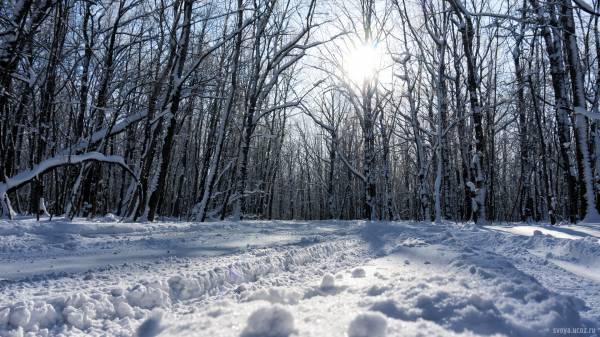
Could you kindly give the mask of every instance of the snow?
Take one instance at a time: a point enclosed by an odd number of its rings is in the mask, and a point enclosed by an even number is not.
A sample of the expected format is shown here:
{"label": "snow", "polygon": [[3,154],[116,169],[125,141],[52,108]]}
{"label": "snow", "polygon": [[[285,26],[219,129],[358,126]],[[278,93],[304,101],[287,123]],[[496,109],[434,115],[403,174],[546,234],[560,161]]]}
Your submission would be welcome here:
{"label": "snow", "polygon": [[261,300],[266,301],[273,304],[277,303],[282,304],[297,304],[302,298],[302,294],[299,292],[285,288],[275,287],[276,288],[262,289],[258,290],[248,295],[245,299],[247,301],[256,301]]}
{"label": "snow", "polygon": [[592,265],[582,265],[574,263],[568,261],[564,261],[556,259],[548,258],[548,262],[549,261],[563,269],[571,273],[591,280],[595,282],[600,283],[600,263],[596,263]]}
{"label": "snow", "polygon": [[260,308],[252,313],[247,320],[247,324],[240,337],[287,337],[294,333],[294,319],[291,313],[286,309],[278,305],[272,305],[274,306]]}
{"label": "snow", "polygon": [[386,337],[387,324],[385,316],[378,313],[363,313],[354,318],[350,324],[348,330],[348,337]]}
{"label": "snow", "polygon": [[600,245],[597,227],[504,224],[482,227],[462,223],[329,221],[264,221],[197,223],[170,221],[151,223],[124,223],[110,216],[93,221],[80,219],[35,222],[32,218],[0,221],[0,336],[174,336],[248,337],[369,336],[551,336],[555,328],[600,328]]}
{"label": "snow", "polygon": [[150,317],[141,324],[137,330],[137,337],[150,337],[157,336],[163,329],[162,325],[161,327],[162,312],[154,312]]}
{"label": "snow", "polygon": [[322,290],[326,290],[333,289],[335,286],[335,279],[333,275],[331,274],[325,274],[323,277],[321,282],[320,287]]}
{"label": "snow", "polygon": [[364,278],[366,275],[365,270],[362,268],[354,268],[356,269],[352,270],[352,277],[355,278]]}
{"label": "snow", "polygon": [[493,230],[502,231],[514,234],[528,236],[533,236],[537,230],[543,234],[552,236],[558,238],[575,240],[573,239],[580,239],[587,236],[592,236],[600,239],[600,228],[588,227],[577,225],[551,226],[537,225],[518,225],[504,226],[497,225],[493,226],[486,226],[486,228]]}

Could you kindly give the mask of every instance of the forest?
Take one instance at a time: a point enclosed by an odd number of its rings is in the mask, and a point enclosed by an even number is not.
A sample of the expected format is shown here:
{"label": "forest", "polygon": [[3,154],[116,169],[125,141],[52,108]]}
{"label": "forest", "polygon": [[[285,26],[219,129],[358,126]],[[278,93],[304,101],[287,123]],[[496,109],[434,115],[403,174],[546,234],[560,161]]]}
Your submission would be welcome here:
{"label": "forest", "polygon": [[600,0],[0,0],[0,337],[550,337],[567,336],[600,337]]}
{"label": "forest", "polygon": [[472,220],[478,223],[501,221],[597,222],[600,197],[600,2],[593,0],[467,0],[259,0],[149,0],[3,0],[0,7],[0,190],[3,217],[28,214],[46,218],[57,215],[92,218],[109,214],[134,221],[173,218],[200,221],[219,219],[269,219]]}

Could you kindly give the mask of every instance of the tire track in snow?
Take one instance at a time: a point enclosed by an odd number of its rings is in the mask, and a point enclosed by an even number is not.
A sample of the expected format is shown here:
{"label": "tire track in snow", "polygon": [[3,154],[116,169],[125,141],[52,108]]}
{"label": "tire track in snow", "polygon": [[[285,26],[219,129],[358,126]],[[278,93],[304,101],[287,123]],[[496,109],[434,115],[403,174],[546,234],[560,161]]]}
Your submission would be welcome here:
{"label": "tire track in snow", "polygon": [[[282,248],[271,248],[261,249],[243,254],[235,254],[228,257],[232,263],[222,264],[223,257],[212,258],[214,264],[212,268],[186,274],[186,268],[175,268],[159,275],[154,279],[132,283],[127,288],[117,287],[110,289],[97,284],[85,289],[53,298],[21,299],[9,304],[0,304],[0,335],[17,335],[21,332],[36,332],[42,335],[52,335],[62,332],[82,330],[91,336],[96,329],[99,334],[105,327],[106,321],[123,321],[143,319],[158,308],[169,312],[176,302],[179,306],[183,301],[203,299],[213,296],[221,296],[235,290],[236,285],[255,282],[262,278],[271,277],[288,272],[293,273],[306,266],[334,261],[349,265],[366,254],[360,250],[357,240],[338,240],[331,242],[300,246],[293,245]],[[42,280],[34,282],[46,282]]]}

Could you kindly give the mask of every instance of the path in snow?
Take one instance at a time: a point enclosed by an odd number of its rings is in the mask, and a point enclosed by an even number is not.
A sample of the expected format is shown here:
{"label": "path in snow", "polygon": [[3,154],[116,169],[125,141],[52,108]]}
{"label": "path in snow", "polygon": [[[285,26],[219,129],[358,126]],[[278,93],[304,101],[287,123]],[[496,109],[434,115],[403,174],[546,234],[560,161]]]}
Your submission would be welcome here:
{"label": "path in snow", "polygon": [[584,300],[590,309],[583,314],[587,317],[600,322],[600,227],[577,225],[553,226],[547,225],[523,225],[487,226],[490,230],[509,233],[518,235],[490,235],[487,246],[506,256],[510,256],[516,266],[533,276],[545,286],[562,294],[575,296]]}
{"label": "path in snow", "polygon": [[243,337],[326,336],[372,337],[387,336],[551,336],[554,328],[595,328],[600,320],[600,283],[589,270],[600,255],[597,231],[591,228],[531,228],[521,225],[483,228],[451,223],[440,226],[424,223],[369,223],[354,221],[291,222],[287,221],[195,224],[181,223],[126,224],[110,220],[66,222],[62,220],[37,223],[30,218],[0,223],[0,320],[0,336],[131,336],[137,333],[141,336],[239,336]]}
{"label": "path in snow", "polygon": [[549,235],[556,238],[569,239],[581,239],[587,237],[595,238],[595,239],[600,240],[600,227],[592,227],[581,225],[564,225],[560,226],[544,225],[526,225],[518,224],[516,225],[508,225],[502,226],[498,225],[492,226],[485,226],[485,228],[525,236],[533,236],[536,231],[538,231],[545,235]]}
{"label": "path in snow", "polygon": [[340,226],[337,222],[314,224],[303,222],[257,222],[233,224],[229,223],[206,223],[202,224],[181,222],[145,223],[121,223],[111,218],[98,221],[76,220],[68,223],[62,219],[37,222],[32,218],[0,223],[0,280],[17,280],[26,277],[51,274],[60,275],[71,273],[85,272],[90,269],[135,263],[148,263],[172,258],[220,256],[259,247],[279,246],[304,240],[321,240],[337,233],[343,234],[348,230],[347,223]]}

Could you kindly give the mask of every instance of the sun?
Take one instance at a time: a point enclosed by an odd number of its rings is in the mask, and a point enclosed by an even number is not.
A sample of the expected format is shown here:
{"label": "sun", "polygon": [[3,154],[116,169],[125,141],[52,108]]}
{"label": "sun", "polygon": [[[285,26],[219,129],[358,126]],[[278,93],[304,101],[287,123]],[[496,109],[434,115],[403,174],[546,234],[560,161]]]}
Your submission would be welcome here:
{"label": "sun", "polygon": [[382,68],[383,52],[374,44],[361,44],[345,53],[343,60],[343,70],[345,77],[355,85],[361,86],[373,80],[377,79],[378,75]]}

